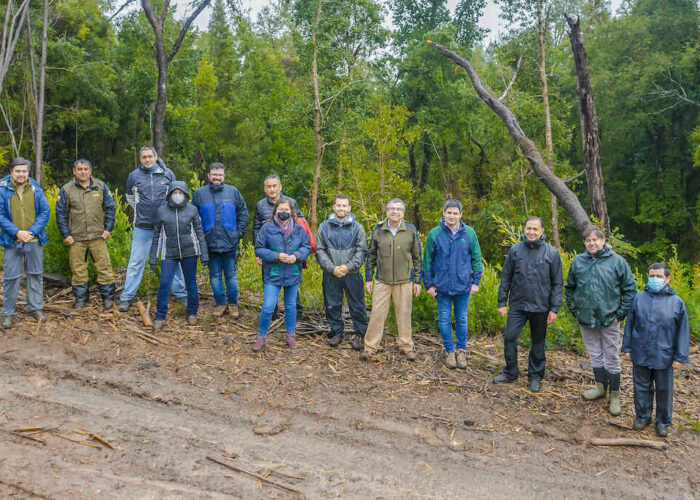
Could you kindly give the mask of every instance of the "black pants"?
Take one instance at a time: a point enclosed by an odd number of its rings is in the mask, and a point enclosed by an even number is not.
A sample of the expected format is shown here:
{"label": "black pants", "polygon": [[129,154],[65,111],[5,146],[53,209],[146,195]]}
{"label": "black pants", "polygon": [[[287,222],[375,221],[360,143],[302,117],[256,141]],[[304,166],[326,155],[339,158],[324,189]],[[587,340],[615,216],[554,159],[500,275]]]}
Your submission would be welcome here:
{"label": "black pants", "polygon": [[651,421],[653,405],[654,391],[656,395],[656,425],[660,427],[667,427],[671,425],[673,397],[673,366],[663,370],[657,370],[634,364],[633,370],[634,399],[636,418],[647,423]]}
{"label": "black pants", "polygon": [[[304,312],[300,297],[300,288],[297,293],[296,301],[297,319],[297,323],[303,318],[303,314]],[[278,318],[279,313],[277,305],[275,307],[272,316],[273,320]],[[263,279],[264,284],[264,271],[261,270],[262,275]]]}
{"label": "black pants", "polygon": [[528,379],[537,378],[542,379],[545,374],[546,359],[545,354],[545,347],[548,312],[541,313],[521,311],[510,308],[508,312],[504,343],[504,355],[506,363],[503,373],[512,379],[518,378],[517,345],[520,333],[525,324],[529,321],[532,341],[532,345],[529,356],[528,369]]}
{"label": "black pants", "polygon": [[345,294],[354,328],[356,333],[365,336],[368,324],[368,320],[364,298],[364,283],[360,273],[351,273],[341,278],[337,277],[330,273],[324,272],[322,282],[326,318],[331,330],[329,336],[344,335],[344,325],[342,314],[343,294]]}

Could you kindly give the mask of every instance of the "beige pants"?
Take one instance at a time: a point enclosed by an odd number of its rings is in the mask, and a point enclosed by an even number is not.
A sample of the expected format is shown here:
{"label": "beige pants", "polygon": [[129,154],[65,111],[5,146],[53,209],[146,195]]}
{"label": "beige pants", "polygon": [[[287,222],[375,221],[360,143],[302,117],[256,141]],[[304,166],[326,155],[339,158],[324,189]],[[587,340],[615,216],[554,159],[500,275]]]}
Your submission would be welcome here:
{"label": "beige pants", "polygon": [[100,238],[99,239],[83,241],[76,241],[70,247],[70,262],[72,273],[72,285],[83,285],[88,283],[88,265],[87,256],[88,252],[92,255],[97,273],[97,280],[98,284],[103,285],[114,283],[115,280],[106,241]]}
{"label": "beige pants", "polygon": [[403,352],[411,351],[413,347],[411,322],[413,284],[409,283],[398,285],[390,285],[377,281],[375,281],[372,297],[372,308],[368,326],[364,341],[365,351],[371,354],[376,351],[383,337],[384,327],[389,310],[391,301],[393,300],[396,315],[398,330],[398,345]]}

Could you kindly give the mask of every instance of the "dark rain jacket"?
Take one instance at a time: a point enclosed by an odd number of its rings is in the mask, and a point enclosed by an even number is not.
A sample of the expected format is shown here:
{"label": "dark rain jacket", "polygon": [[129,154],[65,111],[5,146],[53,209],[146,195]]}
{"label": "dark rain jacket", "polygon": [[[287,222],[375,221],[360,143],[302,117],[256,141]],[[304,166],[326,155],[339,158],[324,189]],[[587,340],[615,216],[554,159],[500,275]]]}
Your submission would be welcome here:
{"label": "dark rain jacket", "polygon": [[559,252],[547,242],[544,233],[538,241],[530,242],[523,234],[520,242],[510,248],[503,265],[498,296],[498,307],[505,307],[507,303],[512,309],[526,312],[541,313],[550,311],[558,313],[562,300],[563,282],[561,258]]}
{"label": "dark rain jacket", "polygon": [[572,262],[565,287],[565,295],[569,309],[581,325],[591,328],[601,328],[609,326],[616,320],[621,321],[626,317],[631,301],[637,291],[634,277],[626,261],[612,250],[610,246],[606,244],[604,248],[599,251],[593,256],[587,251],[577,256]]}
{"label": "dark rain jacket", "polygon": [[359,272],[365,260],[367,253],[367,243],[364,229],[352,213],[348,213],[342,223],[333,212],[326,221],[322,222],[318,230],[316,238],[316,257],[322,269],[328,273],[333,273],[336,266],[347,265],[350,274]]}
{"label": "dark rain jacket", "polygon": [[[17,233],[19,230],[13,221],[10,206],[10,199],[15,193],[11,180],[11,174],[0,179],[0,245],[5,248],[12,248],[15,242]],[[50,217],[50,209],[45,194],[37,182],[33,179],[29,178],[29,183],[34,195],[35,207],[35,218],[34,222],[28,231],[38,238],[41,245],[48,243],[48,237],[45,229]]]}
{"label": "dark rain jacket", "polygon": [[91,177],[89,185],[85,188],[75,179],[63,185],[60,190],[56,204],[56,220],[59,231],[64,239],[70,236],[76,241],[86,241],[100,239],[104,231],[113,232],[116,211],[114,199],[108,187],[103,181]]}
{"label": "dark rain jacket", "polygon": [[198,208],[209,252],[222,253],[237,249],[239,241],[243,236],[247,228],[248,222],[248,211],[244,200],[238,189],[230,185],[215,186],[210,184],[196,190],[191,203]]}
{"label": "dark rain jacket", "polygon": [[[279,286],[291,286],[302,282],[302,264],[309,257],[311,250],[309,236],[300,224],[295,223],[290,237],[286,238],[280,228],[272,220],[263,225],[259,232],[255,245],[255,255],[263,260],[263,283]],[[279,253],[294,254],[298,257],[294,264],[281,263],[278,258]]]}
{"label": "dark rain jacket", "polygon": [[365,281],[372,281],[376,275],[376,280],[389,285],[397,285],[412,282],[421,284],[421,249],[417,229],[411,224],[402,220],[395,236],[391,233],[387,219],[375,226],[372,232],[365,269]]}
{"label": "dark rain jacket", "polygon": [[153,230],[158,216],[158,210],[165,202],[166,196],[169,192],[171,183],[175,181],[175,177],[172,171],[166,167],[159,157],[156,164],[151,171],[142,166],[140,166],[128,175],[126,189],[126,200],[134,208],[134,226],[146,230]]}
{"label": "dark rain jacket", "polygon": [[663,370],[669,368],[674,361],[685,364],[689,363],[689,343],[690,335],[688,313],[684,302],[668,284],[658,292],[652,292],[647,287],[633,298],[627,318],[622,345],[622,352],[630,353],[634,364],[657,370]]}
{"label": "dark rain jacket", "polygon": [[[209,263],[208,250],[197,208],[188,203],[190,196],[186,183],[179,181],[174,181],[167,194],[166,201],[158,210],[150,256],[150,265],[153,269],[156,265],[159,254],[162,260],[177,260],[188,257],[199,256],[203,264]],[[171,194],[176,189],[182,190],[186,196],[185,202],[180,205],[175,205],[171,199]]]}
{"label": "dark rain jacket", "polygon": [[[253,243],[257,242],[257,237],[258,233],[264,224],[270,220],[272,216],[275,203],[271,201],[267,196],[258,202],[254,214],[252,231]],[[280,199],[285,199],[291,202],[293,207],[296,207],[297,217],[304,217],[296,201],[292,198],[284,195],[280,195]]]}

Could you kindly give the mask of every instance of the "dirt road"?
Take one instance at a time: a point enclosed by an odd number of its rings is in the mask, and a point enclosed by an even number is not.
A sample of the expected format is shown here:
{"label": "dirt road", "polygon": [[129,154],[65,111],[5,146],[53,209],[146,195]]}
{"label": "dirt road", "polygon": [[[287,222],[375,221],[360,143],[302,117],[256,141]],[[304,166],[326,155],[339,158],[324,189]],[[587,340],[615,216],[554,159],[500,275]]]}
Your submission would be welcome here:
{"label": "dirt road", "polygon": [[[674,423],[666,452],[643,448],[593,447],[586,443],[590,437],[630,437],[656,439],[651,428],[641,433],[610,425],[602,402],[585,403],[578,391],[590,383],[581,358],[564,353],[550,353],[550,373],[542,394],[530,395],[523,382],[504,387],[489,384],[499,354],[499,337],[471,341],[470,369],[462,372],[445,369],[436,336],[418,335],[419,360],[412,364],[399,357],[391,337],[380,360],[363,364],[347,343],[334,351],[315,335],[300,336],[298,352],[288,351],[277,333],[263,355],[252,354],[254,311],[247,312],[235,327],[229,319],[214,322],[205,306],[203,326],[186,328],[182,318],[173,318],[155,345],[135,335],[140,323],[137,312],[104,314],[95,305],[79,315],[51,313],[42,327],[27,318],[0,337],[0,427],[7,430],[42,427],[35,435],[46,444],[0,432],[0,496],[14,498],[183,498],[553,498],[696,498],[700,457],[697,436],[688,431],[688,419],[698,418],[699,375],[685,372],[678,379]],[[632,423],[631,377],[628,368],[623,380],[623,425]],[[95,433],[115,448],[89,436]],[[231,470],[207,457],[239,469]]]}

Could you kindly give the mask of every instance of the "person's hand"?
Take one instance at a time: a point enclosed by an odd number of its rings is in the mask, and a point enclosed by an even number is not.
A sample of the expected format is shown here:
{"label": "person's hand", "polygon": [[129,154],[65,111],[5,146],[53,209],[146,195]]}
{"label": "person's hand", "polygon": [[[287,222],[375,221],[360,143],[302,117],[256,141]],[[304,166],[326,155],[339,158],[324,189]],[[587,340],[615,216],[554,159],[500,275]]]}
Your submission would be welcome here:
{"label": "person's hand", "polygon": [[418,297],[420,295],[421,291],[421,285],[418,283],[414,283],[413,286],[413,293],[415,297]]}
{"label": "person's hand", "polygon": [[336,266],[334,269],[332,274],[336,277],[338,278],[342,278],[344,276],[341,269],[341,266]]}
{"label": "person's hand", "polygon": [[63,239],[64,243],[69,246],[73,245],[75,242],[72,236],[69,236]]}
{"label": "person's hand", "polygon": [[281,262],[285,263],[287,262],[286,258],[287,260],[288,255],[285,253],[278,253],[278,260]]}
{"label": "person's hand", "polygon": [[31,232],[21,230],[17,232],[16,236],[19,241],[23,243],[28,243],[32,240],[34,236]]}
{"label": "person's hand", "polygon": [[346,266],[348,265],[340,265],[342,266],[338,266],[338,267],[342,273],[340,277],[343,277],[349,273],[349,268]]}
{"label": "person's hand", "polygon": [[547,325],[550,325],[555,322],[558,316],[558,314],[553,311],[549,311],[548,313],[547,320]]}
{"label": "person's hand", "polygon": [[373,292],[373,281],[367,281],[365,285],[365,290],[366,288],[367,293],[371,295]]}
{"label": "person's hand", "polygon": [[623,353],[623,357],[627,362],[631,362],[631,353]]}
{"label": "person's hand", "polygon": [[437,290],[435,286],[432,286],[427,289],[427,292],[430,296],[435,297],[437,296]]}
{"label": "person's hand", "polygon": [[685,364],[675,361],[672,364],[673,368],[677,370],[681,369],[684,365]]}
{"label": "person's hand", "polygon": [[503,306],[505,307],[498,307],[497,310],[499,314],[503,317],[506,317],[507,313],[507,307]]}
{"label": "person's hand", "polygon": [[112,232],[104,230],[101,236],[101,237],[103,240],[107,240],[111,235],[111,233]]}
{"label": "person's hand", "polygon": [[256,264],[260,266],[264,265],[263,264],[263,262],[261,258],[257,256],[256,257]]}
{"label": "person's hand", "polygon": [[296,254],[291,254],[287,256],[287,262],[288,264],[292,264],[296,263],[298,259]]}
{"label": "person's hand", "polygon": [[470,291],[470,295],[475,295],[479,290],[479,286],[477,285],[472,284],[471,287]]}

